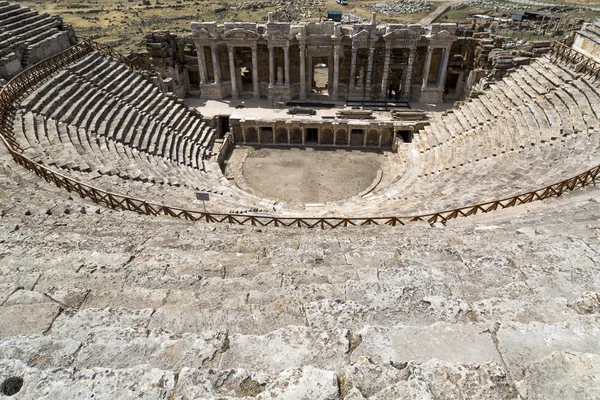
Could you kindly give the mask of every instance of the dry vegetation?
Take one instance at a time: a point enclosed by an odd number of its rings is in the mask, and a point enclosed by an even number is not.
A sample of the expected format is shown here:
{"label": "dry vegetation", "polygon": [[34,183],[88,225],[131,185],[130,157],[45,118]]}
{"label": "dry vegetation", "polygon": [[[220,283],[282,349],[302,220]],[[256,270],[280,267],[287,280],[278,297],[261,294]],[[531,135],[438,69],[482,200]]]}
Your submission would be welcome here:
{"label": "dry vegetation", "polygon": [[[360,5],[380,2],[380,0],[370,0],[350,1],[349,6],[340,6],[333,0],[293,0],[280,2],[268,0],[244,0],[243,2],[230,0],[56,0],[51,2],[38,0],[26,0],[20,2],[24,6],[36,7],[37,11],[60,14],[66,22],[72,24],[80,37],[90,37],[111,45],[126,53],[135,50],[146,31],[165,29],[177,34],[184,35],[190,33],[190,23],[194,21],[264,21],[269,11],[276,11],[295,4],[297,8],[310,12],[295,12],[296,15],[304,14],[298,19],[307,20],[318,20],[326,15],[327,10],[342,10],[370,20],[371,10]],[[380,22],[394,22],[415,23],[428,14],[426,13],[400,15],[377,15]],[[470,7],[449,13],[447,21],[461,21],[469,14],[489,11]],[[434,0],[432,4],[432,10],[441,3]],[[600,0],[588,0],[592,3],[600,3]]]}

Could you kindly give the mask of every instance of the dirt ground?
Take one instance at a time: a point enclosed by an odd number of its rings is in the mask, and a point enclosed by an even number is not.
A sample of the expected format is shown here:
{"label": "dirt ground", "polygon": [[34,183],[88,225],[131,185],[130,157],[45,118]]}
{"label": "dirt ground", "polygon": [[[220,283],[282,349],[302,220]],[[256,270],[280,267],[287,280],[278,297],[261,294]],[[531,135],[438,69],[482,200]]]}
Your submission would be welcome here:
{"label": "dirt ground", "polygon": [[254,192],[270,199],[291,203],[320,203],[336,201],[352,197],[369,187],[375,179],[384,156],[377,152],[370,152],[354,150],[332,149],[325,150],[308,148],[304,149],[293,148],[287,149],[277,149],[267,148],[257,149],[249,148],[247,157],[244,163],[242,172],[246,185],[252,188]]}

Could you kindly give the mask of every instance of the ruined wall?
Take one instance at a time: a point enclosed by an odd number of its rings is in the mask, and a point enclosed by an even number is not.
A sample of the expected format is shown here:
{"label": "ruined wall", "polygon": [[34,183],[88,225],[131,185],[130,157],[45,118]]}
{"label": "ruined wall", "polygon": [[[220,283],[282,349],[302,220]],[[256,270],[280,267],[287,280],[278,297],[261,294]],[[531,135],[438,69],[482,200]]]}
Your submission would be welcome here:
{"label": "ruined wall", "polygon": [[77,42],[77,38],[71,25],[67,24],[57,15],[39,14],[34,10],[15,4],[6,4],[0,11],[2,22],[1,36],[2,44],[0,51],[0,79],[9,80],[21,71],[42,60],[62,52]]}

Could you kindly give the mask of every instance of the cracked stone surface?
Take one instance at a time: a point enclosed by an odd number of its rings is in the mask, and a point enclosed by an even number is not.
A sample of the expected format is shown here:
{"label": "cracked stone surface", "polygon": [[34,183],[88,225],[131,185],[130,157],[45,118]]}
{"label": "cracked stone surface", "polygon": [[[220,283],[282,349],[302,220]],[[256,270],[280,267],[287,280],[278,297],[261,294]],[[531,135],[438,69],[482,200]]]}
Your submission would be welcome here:
{"label": "cracked stone surface", "polygon": [[[535,362],[528,367],[524,376],[523,394],[527,399],[538,400],[555,398],[576,399],[592,399],[600,395],[600,355],[587,353],[573,352],[552,352],[551,354]],[[577,377],[576,381],[572,377]]]}
{"label": "cracked stone surface", "polygon": [[391,362],[398,364],[413,360],[421,362],[434,358],[450,362],[469,363],[501,362],[500,358],[495,348],[491,335],[486,332],[486,326],[474,323],[462,324],[436,323],[427,327],[404,326],[386,327],[372,327],[368,326],[359,331],[362,341],[352,354],[352,358],[355,362],[360,356],[369,357],[378,363]]}
{"label": "cracked stone surface", "polygon": [[141,398],[154,400],[165,399],[172,393],[175,385],[175,373],[168,371],[164,371],[144,365],[140,365],[130,369],[109,369],[97,368],[77,370],[71,368],[56,370],[41,370],[27,366],[19,361],[0,360],[0,380],[4,381],[7,377],[20,376],[23,380],[23,386],[15,398],[26,400],[34,400],[67,399],[81,400],[93,398],[98,399],[137,399]]}
{"label": "cracked stone surface", "polygon": [[[0,271],[0,385],[11,377],[23,377],[24,386],[14,399],[179,399],[429,399],[593,399],[599,396],[600,316],[598,297],[600,290],[600,203],[589,200],[600,196],[597,188],[495,213],[470,217],[431,229],[427,224],[401,227],[358,227],[328,231],[206,224],[108,210],[57,189],[28,174],[0,155]],[[63,212],[84,207],[88,213]]]}
{"label": "cracked stone surface", "polygon": [[[236,368],[263,371],[273,374],[297,365],[311,365],[316,367],[336,370],[342,367],[344,356],[349,350],[350,344],[348,337],[349,333],[345,330],[325,331],[317,331],[301,326],[274,331],[263,336],[232,335],[229,339],[229,350],[223,354],[219,365],[220,369]],[[263,349],[258,354],[256,349]]]}

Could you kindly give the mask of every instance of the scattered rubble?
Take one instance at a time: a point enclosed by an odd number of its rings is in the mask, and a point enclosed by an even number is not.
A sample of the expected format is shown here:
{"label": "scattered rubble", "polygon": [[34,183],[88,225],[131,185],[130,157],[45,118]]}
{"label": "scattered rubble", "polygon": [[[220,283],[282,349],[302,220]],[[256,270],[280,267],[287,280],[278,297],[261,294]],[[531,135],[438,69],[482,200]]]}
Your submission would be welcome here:
{"label": "scattered rubble", "polygon": [[410,14],[431,11],[431,4],[423,0],[406,0],[404,1],[395,1],[376,3],[372,5],[368,4],[362,4],[361,7],[368,8],[375,12],[389,15]]}

